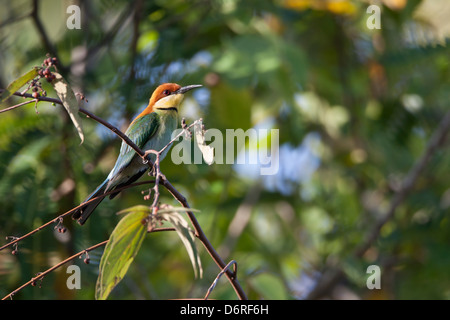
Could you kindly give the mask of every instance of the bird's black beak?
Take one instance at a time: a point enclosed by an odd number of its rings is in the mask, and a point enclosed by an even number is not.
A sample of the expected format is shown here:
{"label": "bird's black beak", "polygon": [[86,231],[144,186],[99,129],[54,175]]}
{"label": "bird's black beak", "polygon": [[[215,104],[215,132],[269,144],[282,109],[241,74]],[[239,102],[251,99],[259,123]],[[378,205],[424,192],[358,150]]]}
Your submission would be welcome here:
{"label": "bird's black beak", "polygon": [[173,93],[177,94],[183,94],[193,89],[200,87],[202,87],[202,85],[190,85],[182,87]]}

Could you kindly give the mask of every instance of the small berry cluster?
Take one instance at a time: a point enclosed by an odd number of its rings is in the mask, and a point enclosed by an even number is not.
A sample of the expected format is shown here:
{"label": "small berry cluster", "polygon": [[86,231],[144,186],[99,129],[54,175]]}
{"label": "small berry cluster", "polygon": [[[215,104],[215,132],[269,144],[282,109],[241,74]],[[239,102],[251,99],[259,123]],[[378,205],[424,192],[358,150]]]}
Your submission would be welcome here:
{"label": "small berry cluster", "polygon": [[43,65],[44,66],[48,67],[53,66],[57,66],[58,64],[58,59],[55,57],[49,57],[48,53],[47,55],[47,59],[44,60]]}
{"label": "small berry cluster", "polygon": [[54,229],[58,229],[56,230],[60,233],[65,233],[67,230],[65,226],[63,224],[63,218],[61,217],[59,217],[57,225],[54,228]]}
{"label": "small berry cluster", "polygon": [[47,57],[42,64],[42,68],[40,69],[38,73],[41,78],[45,77],[48,82],[50,82],[54,80],[55,79],[55,75],[50,71],[50,67],[56,67],[58,64],[58,59],[54,57],[53,58],[48,55],[47,56]]}
{"label": "small berry cluster", "polygon": [[37,79],[33,79],[31,82],[29,87],[31,88],[32,92],[32,97],[36,99],[39,98],[42,93],[42,96],[46,96],[46,91],[42,89],[42,85],[40,81]]}
{"label": "small berry cluster", "polygon": [[[39,284],[39,289],[40,288],[42,288],[42,282],[44,277],[42,277],[40,278],[35,280],[33,277],[32,281],[33,280],[31,283],[31,287],[32,285],[33,287]],[[43,273],[39,272],[35,274],[35,276],[36,278],[40,276]],[[39,283],[38,282],[39,280]]]}
{"label": "small berry cluster", "polygon": [[38,99],[41,95],[46,97],[46,91],[42,89],[42,85],[39,79],[45,78],[49,83],[53,81],[56,77],[54,73],[50,69],[52,66],[56,71],[56,67],[58,64],[58,59],[54,57],[50,57],[47,53],[47,58],[43,62],[41,67],[39,67],[38,73],[39,77],[32,80],[26,91],[30,89],[32,90],[32,94],[31,94],[34,99]]}
{"label": "small berry cluster", "polygon": [[47,67],[39,70],[38,73],[40,77],[41,78],[45,77],[47,81],[47,82],[51,82],[56,78],[54,74],[50,71],[49,67]]}
{"label": "small berry cluster", "polygon": [[[18,242],[15,242],[13,245],[13,249],[11,253],[14,255],[16,255],[18,252]],[[6,236],[6,240],[11,239],[13,241],[18,239],[17,237],[13,236]]]}
{"label": "small berry cluster", "polygon": [[[83,260],[85,264],[89,264],[90,262],[90,258],[87,250],[84,251],[84,255],[85,258]],[[80,255],[79,257],[80,259],[84,256],[82,255]]]}

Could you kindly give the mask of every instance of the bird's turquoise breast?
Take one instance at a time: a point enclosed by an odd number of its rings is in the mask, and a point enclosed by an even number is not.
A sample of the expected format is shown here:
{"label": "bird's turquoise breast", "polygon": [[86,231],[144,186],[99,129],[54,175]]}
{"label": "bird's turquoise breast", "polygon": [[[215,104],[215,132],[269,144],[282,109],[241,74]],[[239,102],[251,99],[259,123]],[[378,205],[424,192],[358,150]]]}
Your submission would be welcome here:
{"label": "bird's turquoise breast", "polygon": [[[157,111],[137,119],[132,123],[126,133],[129,138],[143,151],[152,150],[159,151],[169,143],[173,132],[178,127],[178,118],[176,110],[167,110],[163,111]],[[110,181],[107,186],[106,191],[115,186],[125,182],[137,174],[143,172],[148,169],[148,164],[143,163],[142,159],[133,149],[123,142],[121,148],[119,156],[114,167],[111,171],[108,177]],[[160,160],[163,160],[170,148],[169,146],[161,155]],[[154,163],[157,156],[151,153],[150,158]]]}
{"label": "bird's turquoise breast", "polygon": [[[178,116],[176,111],[171,110],[169,111],[161,111],[157,112],[159,117],[159,122],[160,124],[154,136],[145,144],[143,149],[144,151],[151,150],[159,151],[167,145],[171,141],[173,132],[177,129],[178,125]],[[160,160],[164,159],[168,152],[171,146],[170,146],[160,155]],[[152,154],[151,159],[153,162],[156,160],[156,156]]]}

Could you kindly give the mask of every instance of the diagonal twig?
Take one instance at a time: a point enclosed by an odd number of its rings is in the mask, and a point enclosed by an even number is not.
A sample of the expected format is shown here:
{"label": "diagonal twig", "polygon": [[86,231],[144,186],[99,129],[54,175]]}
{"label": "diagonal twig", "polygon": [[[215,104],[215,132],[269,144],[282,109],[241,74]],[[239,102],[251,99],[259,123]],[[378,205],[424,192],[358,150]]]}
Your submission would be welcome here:
{"label": "diagonal twig", "polygon": [[204,300],[206,300],[210,297],[209,296],[214,289],[218,282],[220,278],[224,273],[228,271],[232,264],[234,268],[233,273],[235,276],[237,273],[237,265],[236,261],[232,260],[219,272],[219,273],[209,288],[204,298]]}
{"label": "diagonal twig", "polygon": [[[3,301],[9,298],[12,299],[15,294],[26,287],[33,284],[38,280],[42,280],[44,276],[65,264],[79,257],[81,258],[84,254],[88,258],[88,252],[98,248],[107,244],[110,240],[106,240],[83,250],[69,257],[55,265],[43,272],[38,273],[35,277],[31,278],[30,280],[19,287],[2,298]],[[148,232],[151,233],[169,231],[175,231],[175,228],[156,228]]]}
{"label": "diagonal twig", "polygon": [[38,280],[42,279],[43,277],[61,266],[74,259],[81,256],[87,252],[91,251],[106,244],[109,240],[106,240],[77,253],[72,256],[67,258],[63,261],[53,266],[45,271],[40,273],[21,286],[10,293],[3,298],[1,299],[4,300],[11,298],[12,300],[13,295],[24,288],[34,283]]}
{"label": "diagonal twig", "polygon": [[17,243],[49,226],[58,222],[65,217],[70,214],[74,211],[83,207],[101,198],[107,197],[107,196],[116,192],[120,191],[140,185],[154,183],[154,181],[144,181],[140,182],[137,182],[117,189],[106,193],[81,204],[60,215],[44,224],[22,236],[18,237],[12,236],[8,237],[13,240],[4,245],[0,247],[0,252],[8,247],[13,246],[16,248]]}

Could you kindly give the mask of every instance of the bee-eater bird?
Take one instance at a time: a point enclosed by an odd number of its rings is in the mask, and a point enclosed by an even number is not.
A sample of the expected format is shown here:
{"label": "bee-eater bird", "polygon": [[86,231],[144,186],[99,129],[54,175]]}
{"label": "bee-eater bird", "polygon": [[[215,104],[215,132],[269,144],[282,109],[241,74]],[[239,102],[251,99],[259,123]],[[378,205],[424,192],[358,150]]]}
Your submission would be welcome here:
{"label": "bee-eater bird", "polygon": [[[178,127],[178,109],[183,99],[185,93],[194,88],[201,87],[201,85],[191,85],[182,87],[174,83],[166,83],[157,87],[151,97],[148,105],[131,123],[125,133],[131,141],[133,141],[142,151],[152,150],[159,151],[167,145],[171,140],[172,132]],[[134,182],[142,176],[148,170],[148,164],[145,164],[140,156],[127,144],[123,141],[121,146],[119,155],[113,168],[104,182],[92,193],[87,197],[83,203],[114,190],[128,185]],[[101,197],[73,212],[72,218],[78,221],[82,226],[91,214],[105,197]],[[168,146],[160,156],[160,161],[164,158],[170,148]],[[156,158],[155,154],[150,154],[150,159],[154,162]],[[110,199],[114,198],[120,191],[110,194]]]}

